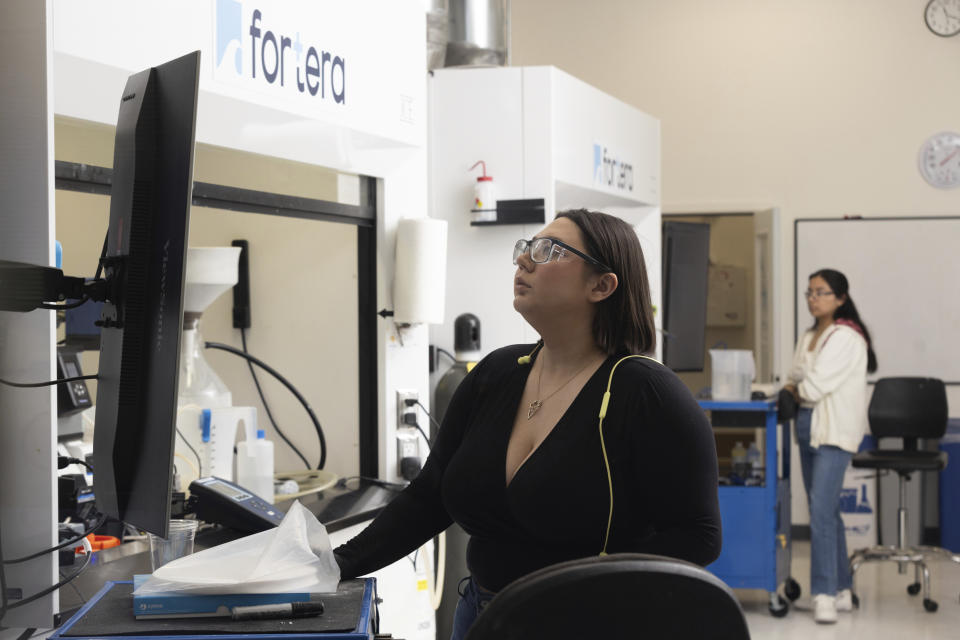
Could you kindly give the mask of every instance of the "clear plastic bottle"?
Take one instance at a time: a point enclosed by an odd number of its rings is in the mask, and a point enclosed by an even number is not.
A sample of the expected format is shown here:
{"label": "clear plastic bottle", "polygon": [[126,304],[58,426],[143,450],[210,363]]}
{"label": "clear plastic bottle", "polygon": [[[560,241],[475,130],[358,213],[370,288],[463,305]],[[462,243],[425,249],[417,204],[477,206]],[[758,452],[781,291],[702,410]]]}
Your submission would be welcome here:
{"label": "clear plastic bottle", "polygon": [[749,469],[749,477],[754,478],[761,478],[763,464],[760,450],[755,442],[751,442],[747,450],[746,457]]}
{"label": "clear plastic bottle", "polygon": [[178,397],[179,407],[216,408],[232,406],[232,395],[229,389],[206,360],[203,354],[204,340],[199,329],[201,313],[187,312],[184,319],[184,328],[182,333]]}
{"label": "clear plastic bottle", "polygon": [[732,449],[731,454],[732,470],[740,479],[744,480],[748,477],[749,471],[747,461],[747,452],[742,443],[739,440]]}
{"label": "clear plastic bottle", "polygon": [[240,442],[237,446],[237,484],[259,497],[272,504],[274,500],[274,447],[272,442],[265,439],[265,430],[257,430],[257,440]]}

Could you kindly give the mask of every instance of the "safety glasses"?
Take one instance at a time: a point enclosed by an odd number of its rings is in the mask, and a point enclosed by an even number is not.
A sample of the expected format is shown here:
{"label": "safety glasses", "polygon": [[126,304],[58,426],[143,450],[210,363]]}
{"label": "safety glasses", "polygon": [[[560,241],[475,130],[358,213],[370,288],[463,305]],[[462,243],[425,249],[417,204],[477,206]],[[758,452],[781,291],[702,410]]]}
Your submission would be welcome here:
{"label": "safety glasses", "polygon": [[533,263],[542,264],[566,256],[568,252],[580,257],[589,264],[605,272],[613,272],[611,268],[595,259],[561,241],[547,237],[542,237],[529,240],[521,239],[516,242],[513,253],[513,264],[517,264],[518,258],[527,252]]}

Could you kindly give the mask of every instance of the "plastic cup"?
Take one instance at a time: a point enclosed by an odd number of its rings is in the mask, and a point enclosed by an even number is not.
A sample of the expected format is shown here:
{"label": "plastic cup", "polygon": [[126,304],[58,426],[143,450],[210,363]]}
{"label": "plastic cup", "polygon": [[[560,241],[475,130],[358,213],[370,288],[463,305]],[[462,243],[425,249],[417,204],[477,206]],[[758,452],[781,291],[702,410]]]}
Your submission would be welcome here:
{"label": "plastic cup", "polygon": [[160,567],[176,559],[189,555],[193,553],[195,536],[198,525],[198,520],[171,519],[169,527],[169,538],[163,538],[152,533],[148,534],[150,549],[152,570],[155,571]]}

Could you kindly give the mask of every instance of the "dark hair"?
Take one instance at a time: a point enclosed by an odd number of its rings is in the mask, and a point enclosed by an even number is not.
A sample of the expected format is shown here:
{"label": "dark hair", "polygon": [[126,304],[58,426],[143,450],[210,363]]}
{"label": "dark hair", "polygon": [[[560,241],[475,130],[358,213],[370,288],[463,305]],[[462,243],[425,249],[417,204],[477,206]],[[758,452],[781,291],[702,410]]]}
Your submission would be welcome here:
{"label": "dark hair", "polygon": [[584,238],[586,253],[608,266],[618,278],[618,287],[609,297],[599,303],[593,320],[593,335],[598,346],[610,355],[625,350],[632,354],[647,354],[655,351],[656,337],[651,298],[644,258],[639,239],[631,226],[620,218],[599,212],[578,209],[559,212],[556,217],[569,219],[579,228]]}
{"label": "dark hair", "polygon": [[[825,280],[837,297],[845,297],[844,303],[834,311],[834,319],[850,319],[860,326],[867,344],[868,359],[867,370],[870,374],[877,370],[877,359],[872,346],[872,342],[869,331],[861,319],[857,309],[849,293],[849,286],[847,278],[840,272],[832,269],[821,269],[811,274],[808,279],[819,277]],[[815,319],[813,328],[816,328],[817,323]]]}

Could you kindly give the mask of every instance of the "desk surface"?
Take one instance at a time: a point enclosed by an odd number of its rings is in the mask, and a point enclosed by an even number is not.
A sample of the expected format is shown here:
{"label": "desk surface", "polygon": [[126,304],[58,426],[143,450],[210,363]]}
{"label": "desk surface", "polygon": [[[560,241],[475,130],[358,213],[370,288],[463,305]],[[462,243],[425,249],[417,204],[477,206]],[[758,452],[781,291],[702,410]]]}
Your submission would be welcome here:
{"label": "desk surface", "polygon": [[374,581],[370,579],[354,579],[341,582],[336,593],[321,594],[325,607],[322,616],[292,619],[252,620],[234,622],[228,617],[221,617],[138,619],[134,617],[132,582],[108,583],[74,619],[54,634],[55,638],[155,637],[162,638],[176,637],[222,639],[234,636],[269,638],[299,636],[339,638],[370,638],[364,631],[370,626],[371,609],[374,605]]}
{"label": "desk surface", "polygon": [[[131,543],[96,553],[89,567],[69,585],[60,589],[60,611],[70,613],[95,595],[107,581],[130,581],[133,575],[151,573],[149,547],[143,541]],[[308,508],[331,533],[375,517],[399,492],[362,481],[358,489],[331,488],[321,493],[300,498],[301,504]],[[203,550],[238,538],[244,535],[225,528],[217,528],[198,532],[195,544],[196,550]],[[290,507],[290,500],[278,504],[284,510]]]}

